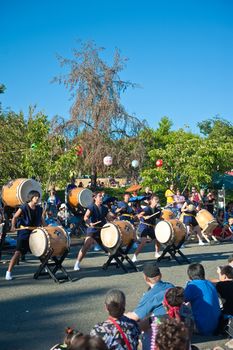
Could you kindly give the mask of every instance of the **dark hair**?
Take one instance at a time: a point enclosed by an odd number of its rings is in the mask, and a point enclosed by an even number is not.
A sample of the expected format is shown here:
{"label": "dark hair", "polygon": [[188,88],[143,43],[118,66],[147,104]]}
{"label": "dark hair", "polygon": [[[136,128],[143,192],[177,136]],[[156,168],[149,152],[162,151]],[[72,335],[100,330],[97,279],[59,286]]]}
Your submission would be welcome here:
{"label": "dark hair", "polygon": [[191,280],[198,280],[196,279],[204,280],[205,278],[205,271],[203,265],[202,265],[198,263],[193,263],[191,264],[190,264],[187,271],[188,275]]}
{"label": "dark hair", "polygon": [[130,196],[131,194],[129,192],[125,192],[124,191],[123,196],[128,195]]}
{"label": "dark hair", "polygon": [[228,261],[230,264],[233,260],[233,254],[228,257]]}
{"label": "dark hair", "polygon": [[28,193],[27,198],[27,202],[30,202],[33,198],[34,197],[39,197],[40,199],[40,193],[39,192],[35,190],[32,190]]}
{"label": "dark hair", "polygon": [[189,347],[189,334],[188,330],[183,322],[178,321],[175,319],[167,319],[164,321],[158,326],[158,330],[155,342],[158,349],[161,350],[187,350]]}
{"label": "dark hair", "polygon": [[71,340],[71,342],[68,348],[70,350],[108,350],[108,349],[105,343],[102,338],[98,337],[92,337],[89,335],[83,335],[81,336],[74,336]]}
{"label": "dark hair", "polygon": [[166,293],[166,299],[170,306],[181,306],[184,301],[184,289],[181,287],[173,287],[175,288],[170,288]]}
{"label": "dark hair", "polygon": [[221,275],[225,275],[228,277],[226,278],[233,279],[233,267],[229,265],[225,265],[227,266],[221,266],[220,269],[220,273]]}
{"label": "dark hair", "polygon": [[72,338],[75,337],[79,337],[84,335],[80,332],[73,329],[69,327],[67,327],[66,330],[66,335],[64,339],[64,344],[66,344],[68,348],[70,346]]}
{"label": "dark hair", "polygon": [[125,311],[125,307],[126,301],[125,295],[122,291],[115,289],[111,290],[106,294],[105,300],[105,304],[108,311],[110,315],[111,316],[115,318],[119,318],[123,315]]}

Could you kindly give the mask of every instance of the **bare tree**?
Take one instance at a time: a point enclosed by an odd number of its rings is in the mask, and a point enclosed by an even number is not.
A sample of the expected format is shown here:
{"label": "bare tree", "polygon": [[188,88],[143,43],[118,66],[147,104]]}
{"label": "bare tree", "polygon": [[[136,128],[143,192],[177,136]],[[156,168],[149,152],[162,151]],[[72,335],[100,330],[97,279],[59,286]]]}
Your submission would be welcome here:
{"label": "bare tree", "polygon": [[101,48],[97,48],[93,42],[80,43],[80,49],[73,51],[73,59],[66,59],[58,56],[60,64],[68,69],[68,74],[54,78],[54,81],[65,85],[71,94],[72,104],[70,111],[71,116],[66,125],[75,131],[84,147],[85,157],[85,162],[91,171],[92,175],[92,185],[96,185],[97,172],[103,170],[103,157],[110,153],[116,145],[114,141],[123,138],[135,137],[144,126],[145,122],[140,120],[134,116],[128,114],[120,102],[121,95],[126,89],[136,87],[136,84],[126,81],[121,80],[119,74],[124,68],[126,63],[126,59],[122,58],[118,50],[115,51],[112,65],[108,65],[99,55],[105,49]]}

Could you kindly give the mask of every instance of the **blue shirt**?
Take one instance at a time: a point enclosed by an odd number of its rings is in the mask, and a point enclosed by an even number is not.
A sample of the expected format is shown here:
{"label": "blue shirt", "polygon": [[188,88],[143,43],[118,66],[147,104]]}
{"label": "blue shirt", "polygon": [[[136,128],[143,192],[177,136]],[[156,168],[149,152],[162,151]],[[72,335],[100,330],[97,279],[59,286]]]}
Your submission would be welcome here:
{"label": "blue shirt", "polygon": [[215,287],[212,283],[206,280],[193,280],[188,282],[185,291],[185,300],[191,303],[192,310],[196,326],[199,332],[204,335],[211,335],[216,329],[218,325],[220,314],[220,309],[218,297]]}
{"label": "blue shirt", "polygon": [[155,315],[153,316],[158,316],[166,314],[166,311],[163,306],[163,302],[164,296],[167,290],[175,286],[170,283],[161,281],[159,281],[148,291],[144,294],[134,312],[139,318],[140,319],[142,319],[151,314]]}

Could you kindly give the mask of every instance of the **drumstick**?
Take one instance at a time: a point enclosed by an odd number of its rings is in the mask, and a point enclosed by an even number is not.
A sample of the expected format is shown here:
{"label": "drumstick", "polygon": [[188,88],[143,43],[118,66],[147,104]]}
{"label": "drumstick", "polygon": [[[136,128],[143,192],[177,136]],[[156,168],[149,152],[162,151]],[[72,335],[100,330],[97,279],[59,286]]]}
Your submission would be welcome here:
{"label": "drumstick", "polygon": [[160,211],[158,211],[153,214],[149,216],[143,216],[144,219],[149,219],[154,216],[158,214]]}
{"label": "drumstick", "polygon": [[25,227],[17,228],[13,231],[27,230],[33,230],[37,228],[38,227],[34,227],[29,226]]}
{"label": "drumstick", "polygon": [[98,221],[94,223],[92,223],[93,226],[102,222],[101,220],[99,221]]}
{"label": "drumstick", "polygon": [[[105,229],[110,227],[110,225],[106,225],[108,226],[100,227],[95,227],[93,228],[100,229]],[[91,228],[91,227],[90,226],[90,228]]]}

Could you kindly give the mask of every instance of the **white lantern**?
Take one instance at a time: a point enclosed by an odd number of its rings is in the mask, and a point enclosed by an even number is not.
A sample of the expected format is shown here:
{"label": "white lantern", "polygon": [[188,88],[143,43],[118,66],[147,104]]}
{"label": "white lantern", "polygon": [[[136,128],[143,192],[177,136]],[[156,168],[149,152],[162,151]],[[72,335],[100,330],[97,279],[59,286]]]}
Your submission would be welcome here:
{"label": "white lantern", "polygon": [[137,168],[139,165],[139,161],[137,160],[133,160],[131,164],[133,168]]}
{"label": "white lantern", "polygon": [[112,164],[112,157],[111,156],[107,156],[105,157],[104,157],[103,161],[104,165],[109,166],[113,165]]}

